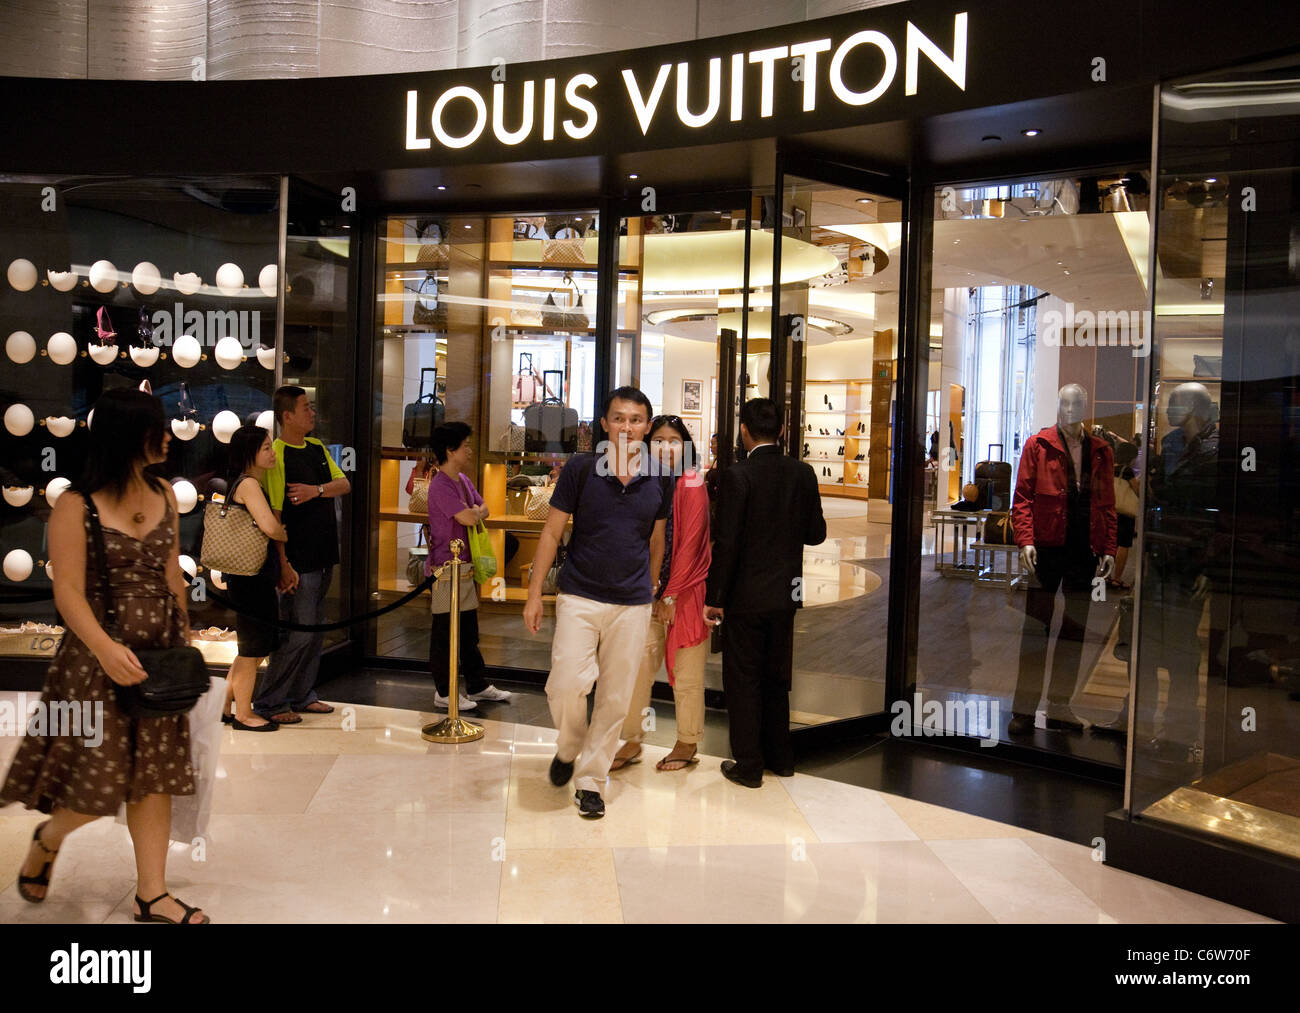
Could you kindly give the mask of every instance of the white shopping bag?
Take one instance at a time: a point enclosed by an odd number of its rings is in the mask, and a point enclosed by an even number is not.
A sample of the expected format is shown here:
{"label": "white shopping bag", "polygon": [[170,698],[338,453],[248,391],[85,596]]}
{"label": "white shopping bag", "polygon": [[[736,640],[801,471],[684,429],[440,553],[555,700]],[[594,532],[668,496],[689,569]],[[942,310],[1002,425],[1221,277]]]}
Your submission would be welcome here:
{"label": "white shopping bag", "polygon": [[[196,838],[206,835],[214,794],[222,734],[221,715],[226,696],[227,680],[221,677],[211,677],[208,691],[203,694],[189,713],[191,762],[195,787],[195,794],[172,796],[170,841],[192,844]],[[126,825],[125,804],[117,814],[117,822]]]}

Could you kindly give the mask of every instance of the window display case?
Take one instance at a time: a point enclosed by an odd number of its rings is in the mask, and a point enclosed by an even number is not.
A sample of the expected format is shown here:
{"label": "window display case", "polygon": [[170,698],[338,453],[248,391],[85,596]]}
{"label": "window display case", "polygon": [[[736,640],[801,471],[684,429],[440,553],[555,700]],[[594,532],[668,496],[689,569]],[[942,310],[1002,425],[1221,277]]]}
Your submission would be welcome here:
{"label": "window display case", "polygon": [[0,188],[2,258],[8,273],[0,292],[0,324],[5,342],[0,404],[5,423],[0,432],[0,555],[5,559],[0,588],[0,655],[52,657],[63,631],[54,609],[46,530],[52,506],[63,489],[81,475],[93,405],[103,391],[118,387],[139,387],[160,398],[173,436],[163,472],[174,488],[180,509],[181,562],[195,580],[189,605],[196,644],[212,664],[226,664],[234,654],[234,616],[206,594],[224,587],[223,577],[198,565],[203,507],[208,497],[221,491],[228,435],[249,417],[270,428],[271,397],[276,383],[282,185],[279,177],[154,179],[88,178],[5,183]]}

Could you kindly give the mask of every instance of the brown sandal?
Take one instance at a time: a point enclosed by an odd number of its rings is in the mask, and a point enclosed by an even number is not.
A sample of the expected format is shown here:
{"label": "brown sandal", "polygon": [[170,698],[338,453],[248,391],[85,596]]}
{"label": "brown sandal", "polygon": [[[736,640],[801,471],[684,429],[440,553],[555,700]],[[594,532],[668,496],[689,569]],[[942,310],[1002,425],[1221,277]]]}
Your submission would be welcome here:
{"label": "brown sandal", "polygon": [[611,763],[610,770],[611,773],[627,766],[638,764],[641,762],[641,751],[639,751],[631,757],[627,758],[623,758],[616,756]]}
{"label": "brown sandal", "polygon": [[[671,752],[656,764],[656,770],[663,772],[668,772],[685,769],[700,762],[698,750],[689,757],[674,756]],[[670,763],[680,764],[680,766],[669,767],[664,765]]]}
{"label": "brown sandal", "polygon": [[[40,832],[52,821],[47,821],[38,825],[33,835],[32,841],[38,845],[49,857],[44,863],[40,872],[34,876],[24,876],[20,874],[18,878],[17,888],[20,895],[23,899],[31,903],[42,903],[48,895],[49,879],[52,866],[58,853],[57,849],[51,850],[40,839]],[[29,885],[46,887],[46,894],[38,897],[31,894],[25,887]]]}

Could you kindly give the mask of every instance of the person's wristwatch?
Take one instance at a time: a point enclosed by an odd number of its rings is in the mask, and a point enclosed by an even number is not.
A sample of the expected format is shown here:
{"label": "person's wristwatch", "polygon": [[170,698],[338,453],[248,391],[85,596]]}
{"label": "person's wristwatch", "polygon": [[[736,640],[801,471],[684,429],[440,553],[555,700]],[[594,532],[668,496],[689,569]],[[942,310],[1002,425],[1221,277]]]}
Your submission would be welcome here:
{"label": "person's wristwatch", "polygon": [[318,496],[323,498],[324,494],[324,485],[318,485],[317,488]]}

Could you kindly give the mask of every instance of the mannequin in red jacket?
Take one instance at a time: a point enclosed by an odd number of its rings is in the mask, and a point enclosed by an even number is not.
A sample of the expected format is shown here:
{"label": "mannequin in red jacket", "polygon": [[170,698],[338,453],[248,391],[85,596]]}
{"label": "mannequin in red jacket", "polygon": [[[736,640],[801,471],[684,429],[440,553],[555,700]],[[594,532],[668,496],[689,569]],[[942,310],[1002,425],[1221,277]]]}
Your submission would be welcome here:
{"label": "mannequin in red jacket", "polygon": [[1030,437],[1022,451],[1011,513],[1015,539],[1024,565],[1033,581],[1028,588],[1017,685],[1008,732],[1013,735],[1031,734],[1042,690],[1058,590],[1065,596],[1064,616],[1051,659],[1051,677],[1048,687],[1047,728],[1081,730],[1083,726],[1068,707],[1077,679],[1094,584],[1107,578],[1113,570],[1117,543],[1117,521],[1113,484],[1113,452],[1107,441],[1090,435],[1084,427],[1089,395],[1079,384],[1069,384],[1059,390],[1057,423]]}

